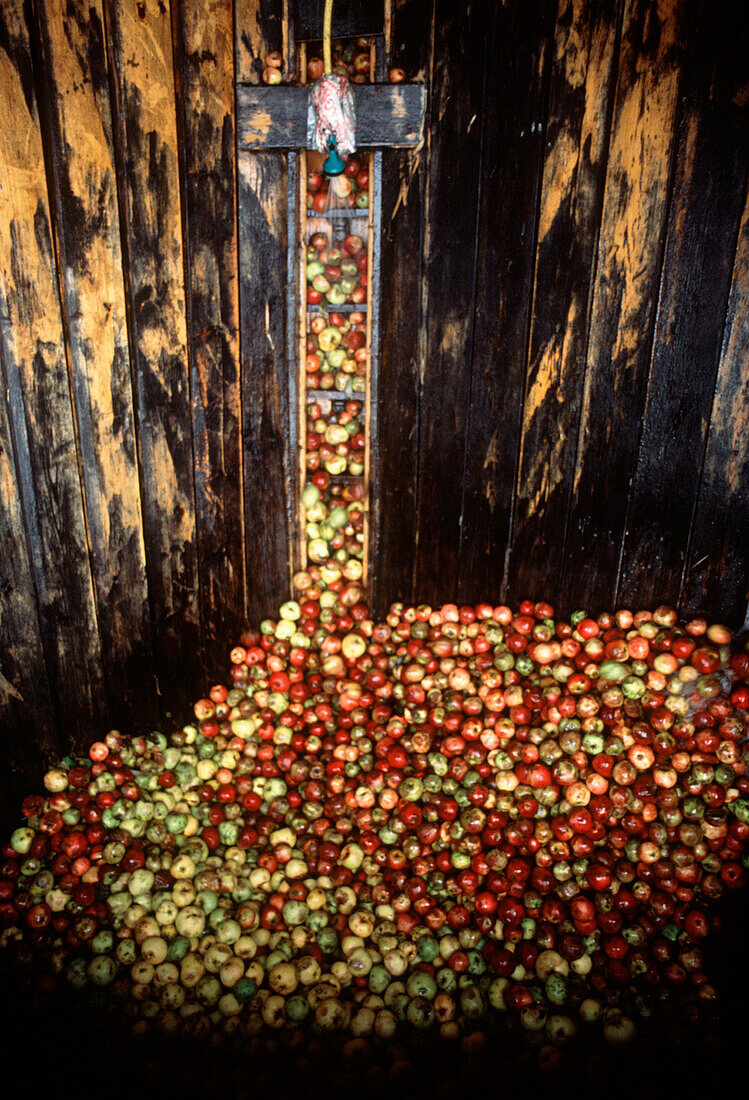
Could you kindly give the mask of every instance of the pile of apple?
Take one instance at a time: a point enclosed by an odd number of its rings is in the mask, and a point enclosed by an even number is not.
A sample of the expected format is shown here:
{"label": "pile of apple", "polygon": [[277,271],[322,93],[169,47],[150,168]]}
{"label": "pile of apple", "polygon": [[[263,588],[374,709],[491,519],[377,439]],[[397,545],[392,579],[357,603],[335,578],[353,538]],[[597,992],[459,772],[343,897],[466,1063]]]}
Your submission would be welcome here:
{"label": "pile of apple", "polygon": [[331,245],[327,233],[320,231],[312,232],[307,248],[305,274],[307,286],[306,297],[308,306],[318,306],[324,302],[335,309],[345,304],[361,305],[366,302],[368,259],[367,249],[361,237],[354,234],[346,235],[341,247]]}
{"label": "pile of apple", "polygon": [[304,491],[311,565],[294,579],[298,595],[231,649],[229,681],[195,704],[194,721],[170,733],[128,739],[113,730],[84,757],[49,770],[43,795],[30,795],[21,806],[25,821],[4,845],[0,881],[0,942],[39,988],[108,989],[111,1006],[130,1020],[134,1032],[257,1035],[304,1024],[319,1033],[340,1030],[363,1042],[436,1028],[445,1040],[471,1036],[498,1015],[540,1038],[539,1057],[548,1063],[582,1028],[616,1045],[628,1042],[663,1009],[701,1027],[717,1000],[704,963],[703,940],[718,923],[714,904],[724,891],[744,884],[749,834],[748,651],[733,648],[726,628],[697,619],[681,626],[673,609],[558,618],[549,604],[392,607],[383,622],[372,619],[361,585],[361,506],[324,471]]}
{"label": "pile of apple", "polygon": [[361,402],[349,401],[336,408],[330,400],[322,399],[307,404],[306,467],[309,474],[321,469],[334,477],[343,475],[362,476],[364,472],[365,427]]}
{"label": "pile of apple", "polygon": [[317,470],[312,474],[302,493],[302,506],[304,511],[307,560],[321,566],[325,577],[329,567],[333,574],[357,581],[362,577],[364,550],[364,484],[361,478],[342,484],[338,482],[325,470]]}

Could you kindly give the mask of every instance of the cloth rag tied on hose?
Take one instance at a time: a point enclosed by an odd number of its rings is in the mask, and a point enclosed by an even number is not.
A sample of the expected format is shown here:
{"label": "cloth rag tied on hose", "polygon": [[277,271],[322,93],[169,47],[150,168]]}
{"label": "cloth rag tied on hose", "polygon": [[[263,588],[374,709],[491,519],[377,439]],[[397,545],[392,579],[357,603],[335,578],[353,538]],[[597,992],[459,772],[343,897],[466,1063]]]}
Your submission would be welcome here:
{"label": "cloth rag tied on hose", "polygon": [[308,107],[308,127],[307,140],[308,148],[321,152],[328,152],[330,145],[330,137],[334,138],[338,152],[344,156],[353,153],[355,149],[355,111],[352,90],[347,77],[339,74],[325,74],[311,86]]}

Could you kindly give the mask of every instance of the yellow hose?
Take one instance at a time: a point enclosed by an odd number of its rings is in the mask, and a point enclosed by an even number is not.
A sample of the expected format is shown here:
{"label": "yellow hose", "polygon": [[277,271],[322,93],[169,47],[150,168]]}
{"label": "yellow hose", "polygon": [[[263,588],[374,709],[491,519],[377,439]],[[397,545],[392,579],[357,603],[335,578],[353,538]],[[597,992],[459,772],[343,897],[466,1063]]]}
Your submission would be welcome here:
{"label": "yellow hose", "polygon": [[333,0],[325,0],[323,31],[323,42],[324,64],[325,73],[329,75],[332,71],[331,38]]}

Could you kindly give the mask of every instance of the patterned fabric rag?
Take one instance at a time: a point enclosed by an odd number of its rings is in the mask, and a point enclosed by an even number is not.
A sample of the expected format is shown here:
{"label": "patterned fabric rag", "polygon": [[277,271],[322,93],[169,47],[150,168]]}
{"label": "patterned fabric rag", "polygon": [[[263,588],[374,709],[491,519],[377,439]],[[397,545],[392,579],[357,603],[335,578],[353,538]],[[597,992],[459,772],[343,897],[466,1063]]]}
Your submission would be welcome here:
{"label": "patterned fabric rag", "polygon": [[330,135],[335,137],[338,152],[344,156],[353,153],[355,149],[355,111],[352,91],[347,76],[335,74],[325,74],[311,86],[308,104],[308,125],[307,142],[308,148],[323,152],[328,152]]}

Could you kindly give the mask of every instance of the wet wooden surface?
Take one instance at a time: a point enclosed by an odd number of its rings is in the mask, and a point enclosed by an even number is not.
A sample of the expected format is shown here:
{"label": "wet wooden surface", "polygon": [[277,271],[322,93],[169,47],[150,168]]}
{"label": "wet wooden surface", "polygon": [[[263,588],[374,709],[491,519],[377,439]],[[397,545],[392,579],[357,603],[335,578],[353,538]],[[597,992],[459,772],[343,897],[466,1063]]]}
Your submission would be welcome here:
{"label": "wet wooden surface", "polygon": [[48,130],[44,137],[50,153],[59,273],[71,389],[73,396],[102,651],[102,668],[110,702],[111,721],[116,725],[156,720],[151,631],[124,286],[103,12],[99,4],[75,9],[57,0],[46,0],[36,8],[40,48],[50,79],[46,84]]}
{"label": "wet wooden surface", "polygon": [[177,6],[175,31],[182,172],[188,348],[191,382],[197,549],[202,627],[202,667],[212,680],[225,673],[226,650],[239,635],[246,621],[242,444],[242,404],[240,366],[239,293],[234,91],[234,47],[231,0],[190,0]]}
{"label": "wet wooden surface", "polygon": [[739,232],[733,267],[732,278],[706,450],[687,559],[683,596],[686,610],[701,612],[706,608],[719,606],[724,617],[737,624],[742,621],[749,596],[747,577],[747,547],[749,543],[749,318],[746,305],[749,295],[749,198],[747,194]]}
{"label": "wet wooden surface", "polygon": [[616,592],[630,481],[634,475],[646,397],[652,335],[665,239],[684,28],[684,5],[670,0],[655,5],[643,0],[632,0],[624,12],[590,323],[577,452],[564,543],[564,574],[561,586],[562,602],[601,608]]}
{"label": "wet wooden surface", "polygon": [[[549,143],[556,137],[553,114],[546,123],[555,48],[568,51],[573,64],[572,43],[555,43],[555,2],[538,0],[523,6],[495,7],[488,43],[484,101],[505,105],[494,112],[481,111],[483,137],[477,233],[476,303],[471,368],[472,380],[465,449],[465,479],[461,501],[461,524],[457,563],[459,599],[476,602],[484,592],[503,592],[511,534],[519,448],[528,427],[529,403],[551,405],[554,420],[563,404],[555,399],[553,384],[544,390],[543,365],[534,363],[532,382],[526,382],[528,329],[536,304],[541,318],[546,304],[554,315],[554,325],[564,326],[564,312],[547,301],[554,298],[549,287],[533,294],[534,266],[542,279],[555,246],[545,243],[551,213],[540,205],[545,151],[554,177],[555,154]],[[550,437],[543,431],[539,437],[539,460],[548,450]],[[574,127],[574,112],[563,118]]]}
{"label": "wet wooden surface", "polygon": [[[0,166],[0,272],[4,393],[10,425],[36,601],[27,611],[26,633],[17,640],[37,653],[31,634],[38,629],[58,721],[57,732],[39,730],[41,743],[82,744],[91,725],[104,720],[107,704],[99,626],[89,552],[88,534],[67,359],[38,102],[32,76],[31,37],[20,2],[3,5],[0,55],[3,117],[15,121],[3,139]],[[17,642],[3,614],[3,645],[13,653]],[[22,568],[23,554],[15,566]],[[8,681],[21,695],[22,689]]]}
{"label": "wet wooden surface", "polygon": [[[735,8],[720,22],[711,23],[689,36],[680,91],[681,101],[674,179],[648,385],[636,471],[631,488],[619,586],[619,601],[625,606],[636,600],[678,603],[683,582],[692,594],[695,577],[689,575],[696,559],[686,562],[692,523],[704,531],[706,502],[698,497],[709,427],[717,428],[728,410],[721,408],[718,421],[713,421],[712,410],[725,325],[737,322],[735,294],[741,293],[741,268],[736,269],[732,312],[727,312],[736,253],[736,231],[742,214],[744,185],[749,171],[749,128],[746,116],[736,101],[737,50],[741,48],[745,15]],[[725,605],[734,621],[742,619],[746,603],[734,560],[723,582]],[[710,504],[719,525],[731,494]],[[720,602],[721,586],[713,584],[706,606]],[[739,496],[731,510],[738,527],[743,522]],[[723,388],[736,364],[732,368],[724,361]],[[739,401],[741,389],[737,374],[731,381]],[[734,461],[726,451],[718,462]],[[711,451],[708,467],[718,457]]]}
{"label": "wet wooden surface", "polygon": [[[548,598],[562,611],[672,602],[739,626],[745,617],[749,568],[748,300],[749,296],[749,42],[740,7],[720,14],[705,0],[477,0],[456,6],[436,0],[393,0],[381,24],[388,62],[428,88],[425,139],[414,149],[383,152],[381,360],[370,588],[378,611],[392,601]],[[5,798],[20,775],[117,723],[130,730],[180,720],[226,667],[228,650],[245,624],[269,616],[288,593],[295,523],[296,411],[289,365],[290,274],[286,225],[296,163],[281,152],[238,152],[235,84],[260,85],[266,54],[283,51],[285,79],[296,80],[295,39],[316,37],[317,6],[309,0],[94,0],[84,7],[55,0],[0,0],[0,108],[6,124],[0,155],[0,338],[3,403],[0,427],[0,698]],[[336,7],[351,29],[365,33],[372,6],[353,2]]]}
{"label": "wet wooden surface", "polygon": [[[426,183],[424,204],[423,269],[420,302],[418,373],[419,398],[418,453],[413,587],[420,601],[432,603],[439,601],[444,577],[452,572],[454,585],[461,586],[455,570],[462,523],[462,496],[466,441],[471,404],[473,336],[477,288],[478,221],[482,156],[482,111],[488,40],[479,4],[451,7],[449,16],[435,24],[429,79],[431,88],[428,127],[425,143]],[[449,46],[460,40],[463,48],[458,58]]]}
{"label": "wet wooden surface", "polygon": [[[381,491],[370,503],[372,522],[378,533],[377,554],[369,574],[374,605],[383,610],[393,598],[409,599],[413,598],[413,556],[417,521],[419,369],[421,331],[419,321],[423,267],[426,150],[424,146],[413,151],[385,150],[383,154],[382,205],[382,279],[381,348],[379,384],[380,400],[396,413],[382,422],[373,475]],[[425,12],[421,0],[406,0],[394,9],[386,37],[387,65],[405,68],[409,79],[426,81],[433,51],[433,10]],[[428,114],[424,127],[430,126]]]}
{"label": "wet wooden surface", "polygon": [[[239,271],[241,331],[244,485],[248,615],[253,624],[268,616],[291,591],[291,541],[297,537],[295,514],[297,454],[292,450],[292,426],[298,417],[289,400],[290,378],[287,344],[295,341],[295,332],[287,330],[286,293],[287,265],[288,164],[286,155],[279,152],[238,152]],[[237,7],[237,26],[251,29],[251,37],[237,36],[235,67],[237,81],[256,84],[261,80],[257,62],[272,50],[281,50],[288,38],[287,9],[282,0],[261,3],[260,18],[253,18],[254,0],[243,0]]]}
{"label": "wet wooden surface", "polygon": [[107,0],[107,20],[120,165],[126,278],[131,327],[131,345],[136,383],[145,537],[158,689],[167,710],[186,716],[201,676],[201,605],[197,539],[191,381],[187,353],[185,260],[170,10],[161,0]]}

